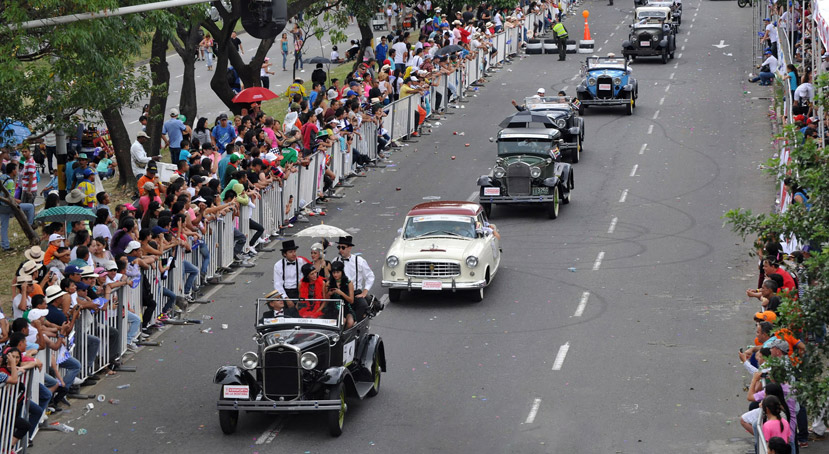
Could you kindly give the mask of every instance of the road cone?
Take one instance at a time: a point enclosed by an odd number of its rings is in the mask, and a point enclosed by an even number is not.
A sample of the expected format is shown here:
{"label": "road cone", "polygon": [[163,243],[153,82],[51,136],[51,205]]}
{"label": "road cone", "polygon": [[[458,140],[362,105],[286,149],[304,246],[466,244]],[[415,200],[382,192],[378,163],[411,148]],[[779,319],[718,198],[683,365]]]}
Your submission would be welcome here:
{"label": "road cone", "polygon": [[584,39],[580,40],[579,44],[578,53],[582,53],[586,54],[593,53],[594,45],[594,41],[591,36],[588,23],[589,11],[585,9],[582,13],[585,20],[584,27]]}

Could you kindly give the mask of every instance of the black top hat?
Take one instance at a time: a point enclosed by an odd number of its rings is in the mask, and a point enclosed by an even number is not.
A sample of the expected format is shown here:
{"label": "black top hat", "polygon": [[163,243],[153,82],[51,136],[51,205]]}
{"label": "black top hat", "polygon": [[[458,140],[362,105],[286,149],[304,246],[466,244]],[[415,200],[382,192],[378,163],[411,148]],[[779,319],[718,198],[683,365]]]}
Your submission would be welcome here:
{"label": "black top hat", "polygon": [[292,250],[297,250],[298,248],[295,243],[294,240],[287,240],[282,242],[282,246],[281,251],[284,252]]}
{"label": "black top hat", "polygon": [[340,244],[353,247],[354,245],[352,241],[352,236],[347,236],[343,237],[339,237],[337,244]]}

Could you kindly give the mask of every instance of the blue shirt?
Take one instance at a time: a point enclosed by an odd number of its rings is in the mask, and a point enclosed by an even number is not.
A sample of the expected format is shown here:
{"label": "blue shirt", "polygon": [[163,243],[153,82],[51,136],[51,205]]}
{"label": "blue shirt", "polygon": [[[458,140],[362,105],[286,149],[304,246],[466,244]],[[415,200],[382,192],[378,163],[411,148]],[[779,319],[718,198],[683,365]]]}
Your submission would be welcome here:
{"label": "blue shirt", "polygon": [[796,90],[797,86],[797,77],[795,73],[793,72],[788,72],[790,88],[792,91]]}
{"label": "blue shirt", "polygon": [[163,124],[162,134],[164,134],[168,136],[170,144],[170,148],[180,148],[180,144],[183,139],[182,132],[186,130],[184,123],[176,118],[172,118]]}
{"label": "blue shirt", "polygon": [[179,153],[179,158],[178,156],[179,161],[184,160],[189,161],[190,155],[191,157],[191,152],[187,149],[181,149]]}
{"label": "blue shirt", "polygon": [[376,60],[382,64],[386,57],[388,49],[388,45],[383,44],[381,43],[376,46],[375,54]]}
{"label": "blue shirt", "polygon": [[309,96],[309,105],[313,105],[315,101],[319,94],[317,91],[311,91],[310,95]]}
{"label": "blue shirt", "polygon": [[219,162],[217,168],[217,172],[220,182],[224,180],[224,175],[227,168],[230,162],[230,155],[226,154]]}
{"label": "blue shirt", "polygon": [[235,139],[237,135],[235,131],[235,128],[228,123],[228,126],[224,127],[220,125],[216,125],[213,129],[211,135],[216,141],[217,148],[220,153],[224,153],[226,145],[230,143]]}

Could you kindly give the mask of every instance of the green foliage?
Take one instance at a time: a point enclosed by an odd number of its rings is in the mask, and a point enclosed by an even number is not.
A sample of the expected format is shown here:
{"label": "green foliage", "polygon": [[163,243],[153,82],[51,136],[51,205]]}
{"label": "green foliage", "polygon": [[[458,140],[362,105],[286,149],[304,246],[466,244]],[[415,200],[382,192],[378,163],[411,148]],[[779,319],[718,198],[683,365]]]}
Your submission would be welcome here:
{"label": "green foliage", "polygon": [[[71,115],[91,116],[105,107],[130,105],[138,101],[146,92],[146,75],[128,66],[131,57],[139,52],[142,34],[146,29],[146,19],[140,15],[124,16],[76,22],[57,26],[15,31],[0,27],[0,84],[5,88],[0,93],[0,118],[20,120],[35,127],[49,114],[53,115],[58,123],[67,123]],[[59,1],[53,0],[5,0],[0,11],[0,23],[15,24],[38,18],[118,7],[120,2],[108,0]]]}
{"label": "green foliage", "polygon": [[[809,258],[795,271],[804,294],[799,298],[794,300],[795,295],[782,295],[783,304],[780,308],[780,317],[776,323],[776,328],[787,328],[805,343],[807,352],[792,364],[783,361],[775,367],[772,375],[779,374],[778,378],[794,377],[799,402],[806,405],[811,415],[819,414],[829,400],[829,378],[824,373],[824,366],[829,358],[829,342],[820,342],[825,325],[829,322],[829,270],[829,252],[821,251],[817,246],[827,247],[829,236],[829,156],[819,143],[809,139],[804,142],[802,134],[789,125],[778,138],[791,148],[791,161],[787,163],[776,160],[769,160],[767,170],[780,182],[785,182],[790,194],[794,188],[802,188],[806,190],[811,208],[799,203],[790,204],[784,213],[766,213],[756,214],[744,209],[733,209],[725,215],[725,222],[744,239],[750,235],[757,235],[760,248],[767,238],[796,238],[803,244],[809,244],[812,250]],[[829,83],[829,79],[824,76],[817,81],[817,93],[822,93]],[[826,109],[828,100],[824,95],[819,95],[817,103]]]}

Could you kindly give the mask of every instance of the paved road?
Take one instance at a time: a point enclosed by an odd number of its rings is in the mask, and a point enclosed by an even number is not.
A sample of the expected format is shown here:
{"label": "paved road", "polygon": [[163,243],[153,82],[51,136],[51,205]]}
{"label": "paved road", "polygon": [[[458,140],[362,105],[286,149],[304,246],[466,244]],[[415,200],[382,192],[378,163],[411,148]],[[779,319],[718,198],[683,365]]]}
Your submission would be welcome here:
{"label": "paved road", "polygon": [[[615,110],[587,111],[585,152],[576,167],[574,200],[554,222],[532,209],[497,207],[492,215],[503,235],[504,267],[479,305],[447,297],[414,297],[388,306],[372,326],[385,339],[388,367],[379,397],[350,404],[344,436],[329,439],[322,419],[309,415],[283,417],[243,415],[236,436],[221,435],[215,405],[218,389],[210,382],[217,366],[237,363],[242,353],[252,348],[252,300],[271,289],[271,270],[278,253],[269,253],[235,279],[239,284],[218,290],[211,304],[197,308],[192,316],[213,315],[213,334],[203,334],[195,327],[174,327],[164,334],[162,347],[142,349],[132,363],[141,371],[104,380],[94,391],[122,400],[120,405],[100,404],[93,412],[70,423],[89,430],[85,436],[46,433],[37,438],[38,450],[117,452],[265,452],[656,453],[742,453],[750,446],[736,419],[746,406],[741,390],[744,373],[736,361],[736,348],[749,342],[753,308],[741,295],[756,277],[745,246],[722,223],[721,214],[736,206],[765,210],[773,199],[772,188],[756,169],[768,157],[767,101],[752,98],[769,94],[754,86],[745,87],[746,53],[751,51],[748,16],[731,2],[688,1],[676,59],[668,64],[637,61],[634,72],[640,83],[638,108],[632,117]],[[491,169],[495,125],[513,110],[508,100],[533,93],[538,86],[573,93],[580,60],[571,55],[564,64],[551,55],[524,57],[501,71],[466,104],[427,136],[392,156],[395,166],[373,172],[331,205],[325,223],[355,230],[355,242],[379,273],[381,261],[408,208],[428,197],[465,200],[475,191],[475,179]],[[619,4],[612,8],[596,1],[591,4],[591,27],[600,53],[618,52],[632,12]],[[582,30],[572,18],[567,25],[575,36]],[[711,46],[722,39],[731,46],[721,50]]]}

